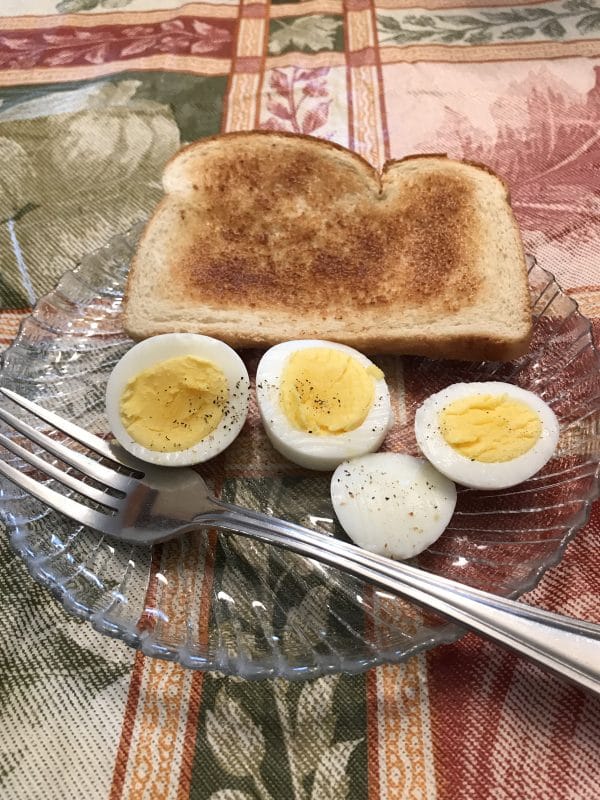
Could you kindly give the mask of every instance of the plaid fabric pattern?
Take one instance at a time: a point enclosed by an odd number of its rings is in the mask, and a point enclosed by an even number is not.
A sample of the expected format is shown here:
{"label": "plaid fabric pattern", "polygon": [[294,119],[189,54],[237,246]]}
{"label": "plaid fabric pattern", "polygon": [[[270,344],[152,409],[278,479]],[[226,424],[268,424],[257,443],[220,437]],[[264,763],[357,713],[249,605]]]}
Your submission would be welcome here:
{"label": "plaid fabric pattern", "polygon": [[[489,164],[507,179],[526,245],[576,299],[595,325],[600,318],[600,10],[597,0],[422,0],[233,0],[181,4],[175,0],[3,0],[0,17],[0,347],[7,348],[27,314],[67,268],[148,213],[160,196],[159,178],[164,163],[182,144],[213,133],[259,128],[312,134],[353,148],[376,166],[410,153],[439,151]],[[383,666],[358,676],[333,675],[300,685],[278,680],[254,684],[212,673],[192,673],[167,662],[150,660],[69,617],[42,587],[34,583],[3,538],[0,542],[0,795],[7,800],[135,800],[142,798],[185,800],[400,800],[532,800],[597,797],[600,778],[600,703],[473,635],[397,666]],[[600,623],[599,507],[569,547],[559,568],[550,571],[527,600]],[[198,617],[206,616],[210,564],[193,587]],[[240,451],[230,461],[239,475],[250,455]],[[165,603],[177,614],[177,586]],[[155,553],[154,573],[171,556]]]}

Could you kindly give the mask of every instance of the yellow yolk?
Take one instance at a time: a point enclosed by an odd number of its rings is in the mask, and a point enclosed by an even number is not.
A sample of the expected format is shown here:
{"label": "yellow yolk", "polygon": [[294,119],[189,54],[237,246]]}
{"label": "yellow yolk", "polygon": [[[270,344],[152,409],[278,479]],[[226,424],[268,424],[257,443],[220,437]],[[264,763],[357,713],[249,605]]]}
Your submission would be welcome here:
{"label": "yellow yolk", "polygon": [[334,435],[354,430],[364,422],[374,401],[375,381],[383,378],[383,372],[373,365],[366,367],[352,356],[336,349],[320,347],[307,348],[296,351],[290,357],[283,372],[280,389],[280,402],[283,410],[290,423],[299,430],[319,435]]}
{"label": "yellow yolk", "polygon": [[454,401],[440,413],[440,430],[445,440],[460,454],[472,460],[486,463],[511,461],[529,451],[540,437],[542,430],[542,423],[538,414],[522,401],[513,399],[506,395],[492,395],[487,394],[471,396]]}
{"label": "yellow yolk", "polygon": [[120,402],[120,413],[123,424],[130,436],[138,443],[151,450],[169,452],[184,450],[201,441],[217,428],[223,416],[223,409],[228,399],[228,388],[227,379],[223,372],[210,361],[189,355],[172,358],[141,371],[127,383]]}

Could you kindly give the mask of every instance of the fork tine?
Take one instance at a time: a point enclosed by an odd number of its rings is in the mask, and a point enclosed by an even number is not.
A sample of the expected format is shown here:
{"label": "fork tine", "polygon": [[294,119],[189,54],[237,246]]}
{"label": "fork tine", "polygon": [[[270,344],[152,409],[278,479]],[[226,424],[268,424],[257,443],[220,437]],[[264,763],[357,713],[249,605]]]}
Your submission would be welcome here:
{"label": "fork tine", "polygon": [[32,413],[68,435],[68,436],[84,445],[94,452],[123,466],[128,466],[115,455],[106,441],[71,422],[46,409],[34,402],[23,397],[17,393],[4,387],[0,387],[0,392],[6,396],[18,405]]}
{"label": "fork tine", "polygon": [[27,438],[76,469],[102,483],[118,490],[125,492],[131,487],[133,479],[108,468],[83,454],[79,453],[52,439],[21,420],[6,410],[0,408],[0,418]]}
{"label": "fork tine", "polygon": [[122,500],[83,482],[74,476],[67,473],[8,438],[0,432],[0,444],[27,463],[70,488],[92,500],[117,510],[122,506]]}
{"label": "fork tine", "polygon": [[43,503],[66,515],[81,524],[107,534],[114,534],[117,527],[116,522],[112,517],[94,510],[70,498],[65,496],[42,484],[3,461],[0,461],[0,473],[28,493],[38,499]]}

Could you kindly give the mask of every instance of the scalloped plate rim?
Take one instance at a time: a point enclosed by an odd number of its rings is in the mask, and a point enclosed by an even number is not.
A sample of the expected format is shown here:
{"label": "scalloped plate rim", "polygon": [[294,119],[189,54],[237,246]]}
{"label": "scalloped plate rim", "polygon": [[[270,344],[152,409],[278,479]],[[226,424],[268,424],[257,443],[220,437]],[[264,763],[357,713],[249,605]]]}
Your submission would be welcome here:
{"label": "scalloped plate rim", "polygon": [[[49,576],[42,576],[35,558],[27,558],[18,535],[19,525],[11,525],[6,521],[5,502],[0,498],[0,516],[12,531],[9,536],[10,545],[25,565],[32,579],[52,594],[70,616],[87,621],[98,633],[123,641],[126,645],[151,657],[176,662],[186,668],[197,670],[218,670],[230,675],[241,675],[249,679],[267,679],[278,677],[293,680],[311,679],[324,675],[339,672],[358,674],[378,665],[400,663],[437,646],[458,641],[468,630],[450,621],[433,629],[424,626],[406,649],[400,653],[384,650],[370,658],[363,658],[351,668],[319,658],[313,666],[294,667],[283,664],[274,658],[272,667],[262,662],[246,673],[234,668],[239,665],[233,658],[222,664],[211,663],[209,659],[186,655],[185,647],[165,647],[148,632],[134,633],[124,625],[120,626],[105,617],[106,608],[101,614],[88,607],[78,608],[69,596],[67,588]],[[552,553],[544,562],[531,571],[519,588],[505,593],[505,597],[518,598],[535,588],[546,572],[559,564],[569,543],[578,532],[584,528],[589,520],[593,504],[600,495],[600,462],[596,462],[594,474],[595,482],[593,491],[584,502],[578,515],[582,521],[566,529]],[[65,271],[53,289],[39,298],[34,308],[20,322],[16,336],[9,346],[0,356],[0,381],[4,375],[6,358],[20,342],[27,324],[36,319],[38,306],[61,291],[62,287],[72,276],[85,283],[79,274],[85,269],[87,260],[113,248],[119,241],[129,245],[128,238],[138,235],[144,222],[137,222],[128,231],[116,235],[92,252],[84,256],[74,268]],[[573,307],[572,312],[584,322],[585,330],[581,335],[590,341],[600,372],[600,353],[594,342],[592,323],[581,311],[579,302],[564,291],[552,272],[540,266],[534,256],[526,253],[528,272],[535,268],[545,275],[548,283],[541,295],[554,283],[558,293],[568,298]]]}

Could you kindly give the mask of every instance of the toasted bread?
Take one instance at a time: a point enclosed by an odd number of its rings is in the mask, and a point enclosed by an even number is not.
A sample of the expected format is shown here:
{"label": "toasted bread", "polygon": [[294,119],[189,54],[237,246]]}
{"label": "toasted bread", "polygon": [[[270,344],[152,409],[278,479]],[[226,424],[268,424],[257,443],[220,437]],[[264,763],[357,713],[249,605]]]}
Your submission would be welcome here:
{"label": "toasted bread", "polygon": [[432,154],[387,162],[381,174],[359,156],[342,147],[312,137],[248,131],[205,139],[183,149],[168,163],[163,178],[165,195],[146,226],[133,261],[126,290],[124,326],[135,340],[170,331],[198,332],[220,338],[235,347],[266,346],[296,338],[320,338],[346,343],[366,352],[399,353],[462,359],[510,360],[526,352],[532,328],[524,253],[504,182],[484,167]]}

